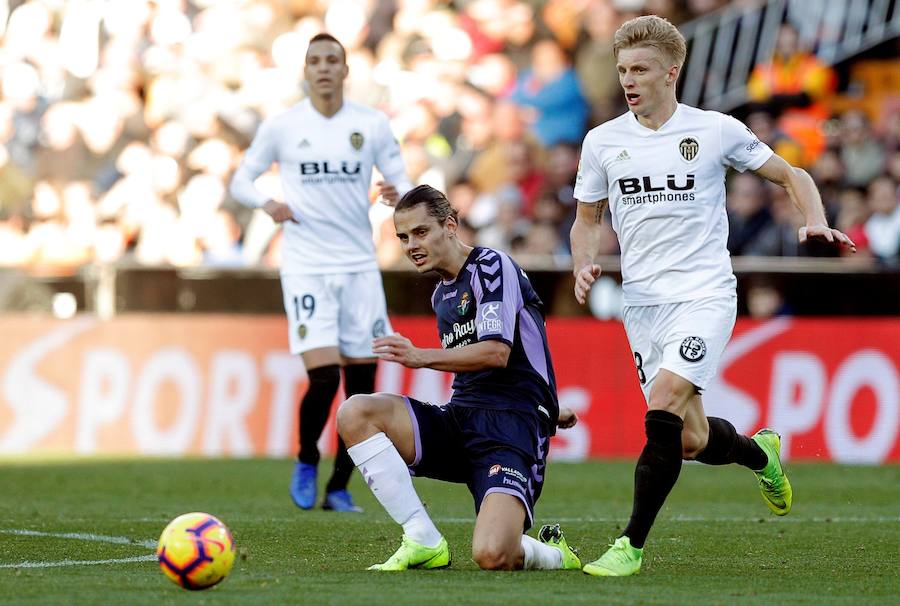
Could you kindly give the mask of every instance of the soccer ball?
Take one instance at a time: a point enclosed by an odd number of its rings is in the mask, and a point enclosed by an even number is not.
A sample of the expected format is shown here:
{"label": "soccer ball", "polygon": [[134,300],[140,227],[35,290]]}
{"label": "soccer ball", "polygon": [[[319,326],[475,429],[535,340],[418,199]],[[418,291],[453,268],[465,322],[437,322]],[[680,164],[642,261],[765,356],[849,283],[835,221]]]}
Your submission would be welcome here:
{"label": "soccer ball", "polygon": [[191,590],[199,590],[208,588],[218,583],[228,575],[233,565],[235,554],[235,546],[230,530],[214,516],[204,513],[195,512],[181,515],[170,522],[161,534],[157,549],[157,557],[162,571],[170,580],[184,588]]}

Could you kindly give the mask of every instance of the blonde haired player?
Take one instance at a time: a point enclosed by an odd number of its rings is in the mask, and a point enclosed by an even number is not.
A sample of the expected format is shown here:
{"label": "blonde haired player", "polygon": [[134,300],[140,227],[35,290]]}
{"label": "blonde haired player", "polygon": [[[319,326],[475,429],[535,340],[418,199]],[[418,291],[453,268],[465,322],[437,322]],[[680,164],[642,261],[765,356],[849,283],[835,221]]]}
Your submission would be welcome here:
{"label": "blonde haired player", "polygon": [[642,16],[624,23],[614,36],[614,50],[621,85],[630,111],[591,130],[585,137],[575,191],[578,202],[577,217],[571,231],[576,299],[582,304],[602,270],[595,262],[601,236],[601,221],[608,204],[620,244],[625,308],[624,323],[648,409],[645,419],[646,442],[636,466],[633,512],[624,532],[599,559],[583,567],[586,573],[597,576],[628,576],[640,571],[644,543],[656,516],[679,475],[682,458],[714,465],[736,463],[754,470],[765,502],[777,515],[786,515],[791,509],[792,490],[780,462],[780,437],[767,428],[750,437],[739,435],[728,420],[705,416],[701,394],[713,377],[736,318],[735,280],[726,246],[728,228],[725,206],[725,176],[727,169],[750,170],[785,189],[806,220],[799,232],[799,241],[820,240],[856,249],[848,236],[828,226],[816,185],[805,171],[791,166],[733,117],[677,103],[675,86],[686,55],[685,39],[669,21],[656,16]]}
{"label": "blonde haired player", "polygon": [[[301,354],[310,382],[299,408],[299,452],[290,486],[291,499],[302,509],[314,508],[317,498],[317,467],[320,455],[316,445],[326,423],[343,373],[345,394],[373,393],[377,359],[372,349],[372,338],[391,333],[381,278],[377,265],[369,216],[369,189],[374,165],[386,178],[379,184],[381,196],[391,205],[412,186],[406,176],[398,143],[391,132],[387,117],[377,110],[343,99],[343,86],[348,73],[345,48],[332,35],[322,33],[311,38],[306,55],[304,73],[310,96],[286,111],[263,122],[232,180],[231,194],[242,203],[262,209],[283,227],[283,256],[281,281],[288,321],[291,353]],[[345,512],[359,512],[346,488],[354,466],[340,440],[333,469],[322,505],[326,509]],[[286,201],[274,201],[254,186],[254,180],[277,161]]]}

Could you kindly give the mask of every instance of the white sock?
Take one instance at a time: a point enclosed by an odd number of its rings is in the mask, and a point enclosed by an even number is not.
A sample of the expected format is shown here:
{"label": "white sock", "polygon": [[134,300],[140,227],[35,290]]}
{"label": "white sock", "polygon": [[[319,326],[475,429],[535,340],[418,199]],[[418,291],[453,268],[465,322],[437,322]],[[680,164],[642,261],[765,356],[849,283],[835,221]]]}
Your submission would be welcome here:
{"label": "white sock", "polygon": [[558,549],[545,544],[527,535],[523,534],[521,543],[524,551],[524,560],[523,569],[528,570],[554,570],[562,568],[562,552]]}
{"label": "white sock", "polygon": [[442,536],[429,517],[413,486],[408,467],[391,441],[382,431],[362,442],[348,448],[348,453],[377,499],[388,513],[397,523],[402,525],[404,533],[417,543],[429,547],[435,547],[440,543]]}

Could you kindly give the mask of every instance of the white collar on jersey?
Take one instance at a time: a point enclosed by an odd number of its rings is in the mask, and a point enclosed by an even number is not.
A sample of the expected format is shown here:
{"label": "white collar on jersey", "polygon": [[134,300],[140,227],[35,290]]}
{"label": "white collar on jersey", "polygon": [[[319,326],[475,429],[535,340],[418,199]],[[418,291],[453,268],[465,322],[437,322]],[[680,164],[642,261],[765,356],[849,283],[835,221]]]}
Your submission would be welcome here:
{"label": "white collar on jersey", "polygon": [[649,128],[640,123],[638,116],[632,113],[633,118],[632,122],[634,126],[633,130],[645,136],[652,136],[652,135],[664,133],[669,126],[674,123],[676,117],[681,113],[682,103],[677,103],[675,110],[671,116],[657,129],[655,130]]}

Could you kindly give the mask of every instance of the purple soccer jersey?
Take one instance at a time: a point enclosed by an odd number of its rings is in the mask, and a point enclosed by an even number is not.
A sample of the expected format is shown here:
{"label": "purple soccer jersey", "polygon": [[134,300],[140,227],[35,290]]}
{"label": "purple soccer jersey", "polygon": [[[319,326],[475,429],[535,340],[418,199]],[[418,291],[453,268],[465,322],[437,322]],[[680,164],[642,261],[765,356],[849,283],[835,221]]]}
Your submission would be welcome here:
{"label": "purple soccer jersey", "polygon": [[505,253],[487,248],[476,247],[471,252],[455,281],[438,283],[431,299],[436,314],[439,334],[443,348],[455,348],[490,339],[501,340],[512,348],[506,368],[455,373],[452,402],[457,405],[532,411],[554,426],[558,416],[558,403],[555,378],[546,335],[542,303],[523,270]]}

